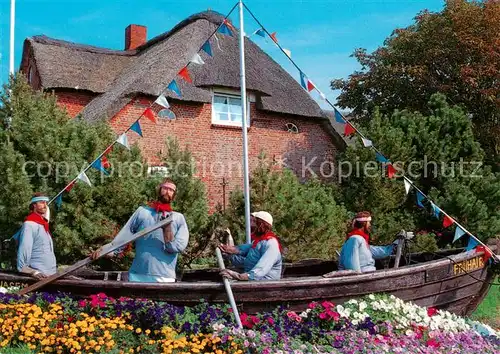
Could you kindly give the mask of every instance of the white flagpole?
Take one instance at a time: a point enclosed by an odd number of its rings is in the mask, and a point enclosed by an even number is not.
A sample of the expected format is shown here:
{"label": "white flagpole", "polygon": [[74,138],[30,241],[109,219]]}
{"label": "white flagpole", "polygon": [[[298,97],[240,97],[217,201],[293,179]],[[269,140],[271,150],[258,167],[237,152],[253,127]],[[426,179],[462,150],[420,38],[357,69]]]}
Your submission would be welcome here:
{"label": "white flagpole", "polygon": [[243,144],[244,189],[245,209],[245,220],[246,242],[251,244],[250,217],[250,191],[249,184],[248,151],[247,126],[247,105],[246,88],[245,67],[244,44],[244,33],[243,2],[239,0],[239,18],[240,22],[239,35],[240,65],[240,81],[241,91],[242,113],[242,122]]}
{"label": "white flagpole", "polygon": [[9,74],[12,75],[14,74],[14,39],[15,19],[15,0],[11,0],[10,24],[10,53],[9,70]]}

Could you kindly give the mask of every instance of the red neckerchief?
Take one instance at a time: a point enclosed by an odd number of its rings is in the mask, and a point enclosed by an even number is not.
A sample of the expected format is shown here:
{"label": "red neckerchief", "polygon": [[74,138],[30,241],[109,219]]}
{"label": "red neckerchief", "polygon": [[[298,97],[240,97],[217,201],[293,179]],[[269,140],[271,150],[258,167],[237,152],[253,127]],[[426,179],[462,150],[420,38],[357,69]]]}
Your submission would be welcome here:
{"label": "red neckerchief", "polygon": [[278,242],[280,253],[282,252],[282,248],[278,237],[271,231],[269,231],[259,237],[254,233],[253,232],[251,236],[252,240],[252,248],[255,248],[260,241],[268,240],[274,238],[278,241]]}
{"label": "red neckerchief", "polygon": [[52,237],[49,230],[49,224],[47,220],[42,216],[41,215],[34,212],[32,212],[25,218],[25,222],[28,221],[34,222],[38,224],[43,226],[46,232]]}
{"label": "red neckerchief", "polygon": [[369,244],[369,238],[370,238],[368,234],[362,229],[354,229],[356,230],[352,230],[347,236],[346,239],[349,239],[351,236],[356,235],[360,236],[364,238],[368,246]]}
{"label": "red neckerchief", "polygon": [[170,204],[168,203],[162,203],[159,201],[154,201],[147,204],[157,212],[172,212],[172,208]]}

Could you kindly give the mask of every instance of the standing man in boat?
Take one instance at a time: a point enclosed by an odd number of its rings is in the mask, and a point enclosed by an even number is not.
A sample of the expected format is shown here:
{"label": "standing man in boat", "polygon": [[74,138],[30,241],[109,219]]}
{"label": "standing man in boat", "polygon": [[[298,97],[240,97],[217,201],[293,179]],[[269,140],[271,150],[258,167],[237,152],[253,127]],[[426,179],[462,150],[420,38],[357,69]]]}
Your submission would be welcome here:
{"label": "standing man in boat", "polygon": [[[157,200],[150,203],[146,206],[142,206],[137,209],[115,238],[123,240],[146,228],[154,225],[164,218],[168,213],[172,214],[173,222],[140,238],[135,241],[135,257],[129,272],[129,281],[136,282],[175,282],[176,274],[176,267],[178,255],[187,247],[189,239],[189,231],[183,214],[173,211],[171,205],[175,197],[177,189],[173,181],[166,178],[157,188]],[[120,253],[122,249],[109,253],[107,257],[113,257]],[[89,255],[93,259],[97,258],[100,249]]]}
{"label": "standing man in boat", "polygon": [[49,209],[48,204],[49,198],[41,193],[35,193],[31,199],[29,207],[30,213],[26,218],[21,228],[14,237],[18,244],[17,261],[17,270],[22,273],[29,275],[37,279],[43,279],[57,272],[56,259],[54,252],[52,237],[49,230]]}
{"label": "standing man in boat", "polygon": [[221,270],[221,275],[226,278],[244,281],[253,280],[278,280],[281,278],[282,264],[282,249],[279,241],[277,237],[272,231],[273,218],[268,212],[262,211],[252,213],[251,218],[252,243],[235,246],[219,245],[220,250],[230,256],[231,263],[235,266],[243,268],[244,272],[240,273],[227,269]]}
{"label": "standing man in boat", "polygon": [[339,262],[339,270],[353,270],[359,272],[368,272],[375,271],[375,259],[380,259],[388,257],[393,253],[394,247],[397,243],[387,246],[372,246],[369,244],[372,218],[371,213],[367,211],[356,213],[356,215],[352,222],[352,231],[347,235],[347,239],[341,250]]}

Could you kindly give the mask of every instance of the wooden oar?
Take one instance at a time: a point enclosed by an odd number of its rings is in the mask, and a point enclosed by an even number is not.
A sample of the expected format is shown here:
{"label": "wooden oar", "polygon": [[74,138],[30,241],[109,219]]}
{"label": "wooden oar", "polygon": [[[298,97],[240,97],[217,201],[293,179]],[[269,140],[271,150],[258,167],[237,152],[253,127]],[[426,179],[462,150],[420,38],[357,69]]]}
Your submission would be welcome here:
{"label": "wooden oar", "polygon": [[79,261],[71,266],[64,269],[25,288],[21,289],[18,293],[19,295],[23,295],[40,288],[76,270],[85,266],[107,254],[134,241],[139,238],[144,236],[172,222],[172,217],[169,213],[166,218],[154,225],[144,229],[134,234],[129,239],[121,240],[116,243],[111,242],[102,246],[101,250],[96,258],[92,259],[89,257]]}
{"label": "wooden oar", "polygon": [[[223,281],[225,286],[226,292],[228,296],[230,304],[234,313],[236,322],[239,328],[243,328],[241,321],[237,307],[234,298],[230,284],[229,280],[223,277]],[[217,246],[216,251],[216,255],[218,260],[219,268],[222,270],[226,269],[224,263],[220,249]]]}

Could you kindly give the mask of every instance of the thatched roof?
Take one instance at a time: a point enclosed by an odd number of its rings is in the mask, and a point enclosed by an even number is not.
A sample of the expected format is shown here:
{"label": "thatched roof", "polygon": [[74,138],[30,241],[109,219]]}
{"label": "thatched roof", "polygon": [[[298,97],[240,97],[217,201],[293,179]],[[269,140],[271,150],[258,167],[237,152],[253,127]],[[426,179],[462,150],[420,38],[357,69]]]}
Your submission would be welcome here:
{"label": "thatched roof", "polygon": [[[87,105],[82,113],[85,120],[92,121],[111,118],[136,94],[157,96],[172,79],[176,78],[182,92],[181,100],[196,102],[211,102],[211,95],[207,87],[215,86],[240,88],[238,39],[236,32],[233,37],[217,34],[218,41],[211,39],[213,57],[200,53],[207,64],[201,66],[190,63],[189,68],[193,78],[193,85],[175,76],[179,71],[193,56],[222,21],[224,17],[216,12],[206,11],[192,16],[177,24],[173,29],[150,40],[135,50],[123,51],[105,49],[56,40],[41,35],[27,39],[27,44],[32,46],[43,88],[77,88],[101,94]],[[326,118],[319,106],[297,82],[271,58],[247,37],[245,42],[247,90],[256,92],[258,109],[313,118]],[[167,97],[179,99],[173,92],[166,91]]]}

